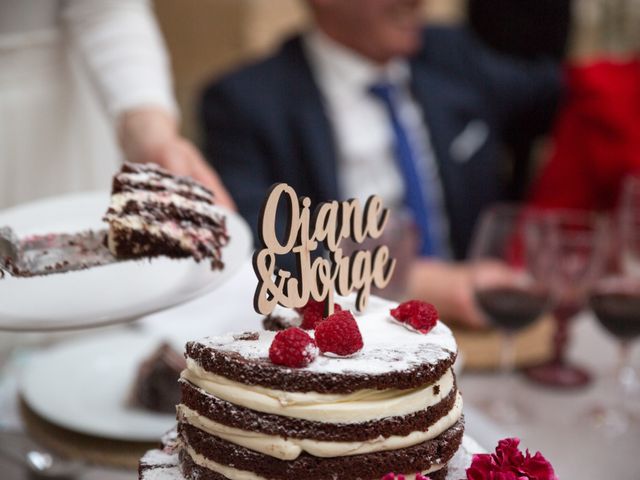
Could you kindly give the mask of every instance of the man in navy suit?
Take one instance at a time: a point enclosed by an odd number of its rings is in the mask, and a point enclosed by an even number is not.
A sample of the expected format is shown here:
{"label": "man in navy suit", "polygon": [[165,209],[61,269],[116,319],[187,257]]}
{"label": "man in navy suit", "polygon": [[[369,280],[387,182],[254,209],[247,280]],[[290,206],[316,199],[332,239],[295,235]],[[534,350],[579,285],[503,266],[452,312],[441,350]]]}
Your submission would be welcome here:
{"label": "man in navy suit", "polygon": [[[484,206],[504,198],[509,173],[500,154],[501,134],[512,118],[521,118],[528,110],[554,105],[560,91],[559,70],[553,62],[519,62],[486,50],[465,29],[424,27],[421,23],[422,2],[418,0],[307,0],[315,22],[307,33],[290,39],[273,56],[238,70],[207,88],[201,104],[205,153],[224,179],[242,214],[256,230],[258,211],[271,184],[285,181],[314,202],[380,194],[388,205],[409,211],[417,226],[420,254],[426,259],[465,259],[474,225]],[[430,283],[432,276],[442,279],[445,274],[434,260],[424,260],[424,265],[438,266],[415,283]]]}

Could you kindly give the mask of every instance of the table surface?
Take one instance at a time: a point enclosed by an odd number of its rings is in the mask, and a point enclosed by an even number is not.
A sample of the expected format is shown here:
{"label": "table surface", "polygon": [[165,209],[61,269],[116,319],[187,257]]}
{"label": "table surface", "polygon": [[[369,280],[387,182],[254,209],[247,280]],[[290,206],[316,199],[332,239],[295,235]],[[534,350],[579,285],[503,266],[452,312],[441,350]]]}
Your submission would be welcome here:
{"label": "table surface", "polygon": [[[640,457],[637,453],[640,442],[640,425],[636,424],[624,436],[610,437],[594,427],[584,416],[593,405],[600,405],[612,398],[611,374],[616,361],[616,343],[600,329],[591,315],[584,314],[575,322],[569,354],[570,358],[588,367],[594,374],[596,379],[593,385],[583,390],[566,392],[541,388],[517,377],[512,383],[496,374],[464,373],[459,381],[464,398],[468,433],[484,447],[490,449],[503,437],[514,436],[521,438],[523,446],[535,451],[540,450],[553,464],[560,479],[601,480],[605,478],[620,480],[638,480],[640,476]],[[225,286],[203,298],[140,320],[133,326],[116,326],[76,333],[36,334],[0,333],[0,429],[21,429],[21,425],[16,403],[20,368],[28,358],[28,352],[39,346],[66,340],[72,337],[100,335],[105,332],[128,328],[136,328],[159,338],[171,337],[182,341],[207,335],[260,327],[260,318],[252,309],[253,287],[256,283],[248,262]],[[490,396],[503,391],[509,385],[515,385],[515,393],[531,412],[531,419],[517,426],[498,425],[492,421],[477,408]],[[81,478],[85,480],[120,480],[137,478],[135,472],[91,467]],[[21,469],[0,457],[0,470],[5,480],[20,480],[29,478]],[[633,352],[633,366],[640,367],[640,348]],[[16,355],[15,345],[22,345]]]}

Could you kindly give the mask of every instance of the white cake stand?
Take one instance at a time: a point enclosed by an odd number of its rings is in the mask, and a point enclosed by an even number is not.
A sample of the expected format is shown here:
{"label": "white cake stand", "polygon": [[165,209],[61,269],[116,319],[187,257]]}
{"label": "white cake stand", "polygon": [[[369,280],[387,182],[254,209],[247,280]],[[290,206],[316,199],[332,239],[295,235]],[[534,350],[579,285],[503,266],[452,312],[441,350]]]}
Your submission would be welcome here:
{"label": "white cake stand", "polygon": [[[223,251],[224,271],[212,271],[208,262],[196,263],[190,259],[174,260],[166,258],[158,258],[151,261],[126,261],[85,270],[32,278],[14,278],[7,276],[0,280],[0,330],[25,331],[44,331],[84,328],[129,321],[185,302],[201,296],[224,284],[250,256],[253,248],[252,234],[247,224],[240,216],[221,207],[217,207],[226,215],[230,241]],[[19,237],[34,234],[75,232],[104,229],[106,225],[101,220],[108,206],[110,195],[106,192],[88,192],[51,198],[23,205],[0,212],[0,226],[10,226]]]}

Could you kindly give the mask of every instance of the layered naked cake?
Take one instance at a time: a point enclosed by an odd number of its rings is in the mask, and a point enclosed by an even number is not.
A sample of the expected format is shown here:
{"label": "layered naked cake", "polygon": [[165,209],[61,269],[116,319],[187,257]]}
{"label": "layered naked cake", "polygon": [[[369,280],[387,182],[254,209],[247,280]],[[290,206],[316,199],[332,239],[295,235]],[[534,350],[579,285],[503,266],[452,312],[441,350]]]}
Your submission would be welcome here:
{"label": "layered naked cake", "polygon": [[139,164],[125,163],[113,180],[111,203],[104,218],[109,224],[107,246],[115,257],[124,259],[163,256],[174,258],[193,257],[197,262],[209,258],[213,269],[223,268],[222,249],[229,241],[224,214],[214,204],[214,196],[208,189],[189,178],[176,176],[152,164]]}
{"label": "layered naked cake", "polygon": [[[390,311],[396,305],[373,297],[366,312],[354,317],[362,339],[357,352],[348,356],[316,352],[325,350],[326,337],[342,333],[338,326],[326,328],[329,323],[307,332],[294,328],[296,335],[315,337],[304,349],[310,363],[300,369],[274,364],[274,347],[280,334],[268,331],[213,337],[188,343],[186,349],[187,367],[180,378],[181,402],[177,407],[178,427],[177,455],[182,475],[188,479],[270,479],[275,480],[306,479],[374,480],[394,471],[412,479],[419,473],[428,475],[433,480],[445,479],[449,461],[458,449],[463,437],[462,401],[452,368],[456,355],[456,345],[450,330],[440,322],[435,322],[425,334],[395,322]],[[293,320],[301,313],[278,308],[274,315]],[[341,299],[342,310],[353,309],[353,301]],[[141,479],[151,469],[141,463]],[[285,349],[277,352],[288,356],[292,351]],[[344,330],[344,338],[352,334]]]}

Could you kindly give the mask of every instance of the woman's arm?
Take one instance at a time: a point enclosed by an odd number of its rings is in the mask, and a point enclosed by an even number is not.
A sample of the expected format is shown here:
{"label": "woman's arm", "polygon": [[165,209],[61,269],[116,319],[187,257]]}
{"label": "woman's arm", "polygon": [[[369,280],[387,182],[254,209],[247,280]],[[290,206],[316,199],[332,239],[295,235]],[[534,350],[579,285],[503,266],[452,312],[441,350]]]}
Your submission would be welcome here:
{"label": "woman's arm", "polygon": [[154,162],[177,174],[191,176],[213,190],[217,198],[217,203],[233,207],[233,202],[214,171],[208,166],[197,149],[179,133],[178,111],[172,90],[172,81],[168,56],[149,1],[145,0],[65,0],[62,5],[62,19],[68,31],[70,40],[79,53],[114,124],[122,150],[127,160],[137,162]]}

